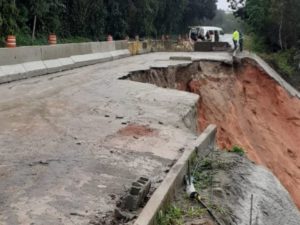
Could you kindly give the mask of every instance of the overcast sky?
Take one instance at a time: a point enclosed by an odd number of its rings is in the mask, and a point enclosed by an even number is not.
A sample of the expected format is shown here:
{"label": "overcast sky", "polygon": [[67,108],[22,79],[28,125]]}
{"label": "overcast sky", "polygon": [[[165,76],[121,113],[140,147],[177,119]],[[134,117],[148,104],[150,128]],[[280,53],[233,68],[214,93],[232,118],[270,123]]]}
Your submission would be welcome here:
{"label": "overcast sky", "polygon": [[225,10],[229,10],[228,7],[228,5],[227,0],[218,0],[218,8],[221,9]]}

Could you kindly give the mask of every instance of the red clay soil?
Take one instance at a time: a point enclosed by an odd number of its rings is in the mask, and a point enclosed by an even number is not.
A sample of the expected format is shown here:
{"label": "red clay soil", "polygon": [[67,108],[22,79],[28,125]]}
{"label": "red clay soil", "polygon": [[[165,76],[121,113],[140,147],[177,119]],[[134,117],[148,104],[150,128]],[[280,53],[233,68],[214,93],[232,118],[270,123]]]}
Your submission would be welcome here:
{"label": "red clay soil", "polygon": [[149,127],[149,126],[134,124],[129,124],[129,125],[122,129],[118,131],[118,135],[119,134],[122,136],[142,137],[147,136],[156,136],[158,133],[158,131]]}
{"label": "red clay soil", "polygon": [[201,97],[198,110],[199,116],[198,120],[200,132],[209,124],[212,123],[219,125],[218,138],[218,143],[221,148],[228,149],[235,145],[242,147],[246,150],[249,158],[259,164],[267,166],[275,174],[290,193],[300,210],[300,100],[289,96],[287,92],[265,73],[261,71],[255,66],[247,63],[237,72],[237,76],[231,77],[197,80],[191,81],[189,87],[191,91],[200,95]]}

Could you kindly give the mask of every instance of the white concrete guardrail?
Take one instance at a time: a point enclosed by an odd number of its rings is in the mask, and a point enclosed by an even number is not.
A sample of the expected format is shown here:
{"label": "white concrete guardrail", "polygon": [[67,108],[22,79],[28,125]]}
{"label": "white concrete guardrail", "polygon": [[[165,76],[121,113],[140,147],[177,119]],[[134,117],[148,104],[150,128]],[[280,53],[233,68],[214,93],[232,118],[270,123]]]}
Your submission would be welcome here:
{"label": "white concrete guardrail", "polygon": [[105,62],[130,56],[130,54],[127,41],[114,41],[112,42],[93,42],[83,43],[61,44],[50,46],[33,46],[13,48],[12,49],[6,48],[0,48],[0,83],[5,83],[9,82],[57,72],[98,63]]}

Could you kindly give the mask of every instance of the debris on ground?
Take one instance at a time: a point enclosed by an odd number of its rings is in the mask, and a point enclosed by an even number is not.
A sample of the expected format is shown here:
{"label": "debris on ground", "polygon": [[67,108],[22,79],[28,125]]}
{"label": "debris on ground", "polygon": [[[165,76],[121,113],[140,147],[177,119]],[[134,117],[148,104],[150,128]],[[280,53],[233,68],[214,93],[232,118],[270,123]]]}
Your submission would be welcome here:
{"label": "debris on ground", "polygon": [[119,199],[114,210],[110,212],[99,218],[94,218],[89,224],[96,225],[100,224],[103,225],[115,225],[128,224],[132,222],[136,219],[139,211],[144,207],[150,196],[154,191],[153,188],[151,191],[151,182],[148,178],[144,177],[139,177],[136,181],[132,183],[132,185],[127,193]]}

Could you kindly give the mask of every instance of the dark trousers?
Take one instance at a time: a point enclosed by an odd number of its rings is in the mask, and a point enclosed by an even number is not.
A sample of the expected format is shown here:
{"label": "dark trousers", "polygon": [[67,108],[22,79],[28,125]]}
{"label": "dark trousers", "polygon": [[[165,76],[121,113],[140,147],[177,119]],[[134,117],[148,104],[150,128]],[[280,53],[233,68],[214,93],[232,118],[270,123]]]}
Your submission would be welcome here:
{"label": "dark trousers", "polygon": [[243,40],[241,38],[239,41],[240,52],[243,52]]}
{"label": "dark trousers", "polygon": [[234,46],[234,52],[236,50],[238,46],[237,45],[237,41],[235,40],[233,40]]}

